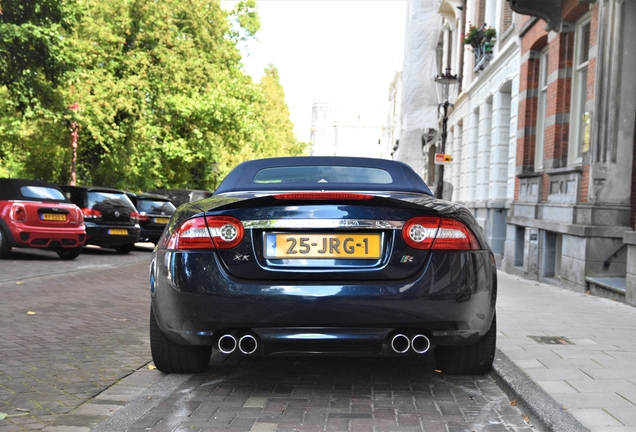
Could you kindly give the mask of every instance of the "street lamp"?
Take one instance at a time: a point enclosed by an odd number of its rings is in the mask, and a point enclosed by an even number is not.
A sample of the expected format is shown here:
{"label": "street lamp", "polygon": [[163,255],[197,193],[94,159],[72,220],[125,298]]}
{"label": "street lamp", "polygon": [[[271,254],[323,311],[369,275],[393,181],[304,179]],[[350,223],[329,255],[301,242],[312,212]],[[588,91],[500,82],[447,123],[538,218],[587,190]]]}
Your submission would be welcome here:
{"label": "street lamp", "polygon": [[[69,185],[76,186],[76,174],[77,152],[77,145],[79,130],[79,124],[73,120],[71,123],[70,131],[71,135],[72,155],[70,179]],[[76,101],[75,103],[67,108],[74,114],[79,110],[79,106]]]}
{"label": "street lamp", "polygon": [[[457,75],[451,75],[450,68],[447,67],[444,74],[436,76],[435,80],[439,105],[442,109],[441,147],[440,152],[445,155],[445,150],[447,134],[448,108],[454,106],[449,101],[454,99],[456,95],[456,86],[459,81]],[[443,188],[444,165],[440,163],[438,173],[437,184],[435,190],[435,196],[438,198],[442,198]]]}

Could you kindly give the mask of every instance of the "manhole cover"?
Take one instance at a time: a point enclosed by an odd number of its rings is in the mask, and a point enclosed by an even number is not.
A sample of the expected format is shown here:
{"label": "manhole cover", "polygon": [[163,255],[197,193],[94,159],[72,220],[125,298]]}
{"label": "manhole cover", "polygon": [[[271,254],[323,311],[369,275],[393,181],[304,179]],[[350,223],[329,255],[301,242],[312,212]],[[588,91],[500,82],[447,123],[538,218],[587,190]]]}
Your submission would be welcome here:
{"label": "manhole cover", "polygon": [[562,336],[528,336],[532,339],[538,343],[542,344],[559,345],[575,345],[571,341],[566,338]]}

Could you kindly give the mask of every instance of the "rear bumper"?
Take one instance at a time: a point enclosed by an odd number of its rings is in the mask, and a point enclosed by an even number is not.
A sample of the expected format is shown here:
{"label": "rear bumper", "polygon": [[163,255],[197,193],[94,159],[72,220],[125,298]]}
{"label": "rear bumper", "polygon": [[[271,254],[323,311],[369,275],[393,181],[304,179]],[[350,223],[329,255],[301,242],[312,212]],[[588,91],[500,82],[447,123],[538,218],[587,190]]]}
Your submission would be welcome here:
{"label": "rear bumper", "polygon": [[139,241],[144,241],[148,242],[157,243],[163,233],[165,226],[157,228],[152,228],[148,227],[148,228],[142,226],[140,232],[140,237]]}
{"label": "rear bumper", "polygon": [[[330,347],[341,353],[347,351],[342,346],[359,348],[352,351],[381,353],[385,351],[387,337],[393,333],[425,334],[434,345],[470,345],[479,340],[489,329],[495,310],[496,273],[489,251],[431,254],[421,271],[409,280],[370,282],[345,281],[341,283],[325,282],[266,284],[238,279],[229,275],[221,268],[215,253],[194,253],[157,251],[151,266],[151,290],[153,310],[161,331],[174,342],[179,344],[214,345],[221,334],[252,333],[263,342],[265,354],[285,351],[330,352]],[[270,348],[285,345],[290,349]]]}
{"label": "rear bumper", "polygon": [[[113,247],[128,244],[133,244],[139,241],[140,235],[140,228],[137,226],[98,225],[90,223],[86,223],[86,229],[87,237],[86,244],[96,245],[106,247]],[[111,229],[125,229],[128,233],[125,235],[114,235],[109,233]]]}
{"label": "rear bumper", "polygon": [[49,249],[54,249],[75,248],[83,246],[86,240],[86,233],[84,227],[74,227],[54,228],[48,227],[44,228],[27,226],[14,225],[10,227],[11,237],[9,241],[13,247],[27,247]]}

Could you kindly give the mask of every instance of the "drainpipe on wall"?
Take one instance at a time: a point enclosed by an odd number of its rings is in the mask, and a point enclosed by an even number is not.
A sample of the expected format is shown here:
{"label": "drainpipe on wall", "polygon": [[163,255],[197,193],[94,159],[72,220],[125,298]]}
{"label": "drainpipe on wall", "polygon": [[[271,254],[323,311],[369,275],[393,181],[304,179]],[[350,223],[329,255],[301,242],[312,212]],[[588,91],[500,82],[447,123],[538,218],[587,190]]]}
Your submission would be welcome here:
{"label": "drainpipe on wall", "polygon": [[462,91],[463,76],[464,64],[464,56],[465,48],[463,45],[463,39],[465,38],[466,16],[467,0],[463,0],[462,8],[461,12],[460,25],[459,39],[461,43],[461,47],[459,51],[458,62],[459,60],[458,69],[458,96]]}

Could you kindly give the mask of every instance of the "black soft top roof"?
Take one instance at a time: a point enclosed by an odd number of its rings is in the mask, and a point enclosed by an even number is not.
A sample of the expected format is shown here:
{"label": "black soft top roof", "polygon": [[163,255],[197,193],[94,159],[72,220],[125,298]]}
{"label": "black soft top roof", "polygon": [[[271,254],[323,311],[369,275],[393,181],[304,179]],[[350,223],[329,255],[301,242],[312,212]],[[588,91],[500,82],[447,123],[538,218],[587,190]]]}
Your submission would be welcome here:
{"label": "black soft top roof", "polygon": [[124,195],[125,191],[118,189],[106,187],[94,186],[84,186],[74,185],[76,186],[68,185],[63,185],[60,187],[64,190],[84,190],[88,192],[101,192],[120,193]]}
{"label": "black soft top roof", "polygon": [[[42,201],[44,198],[36,198],[24,196],[21,191],[21,187],[26,186],[37,186],[51,188],[58,190],[63,194],[59,185],[49,182],[37,180],[21,179],[0,178],[0,200],[25,200],[34,201],[32,200]],[[62,201],[62,200],[53,200],[56,201]],[[69,200],[64,200],[66,203]]]}
{"label": "black soft top roof", "polygon": [[128,191],[124,192],[130,197],[133,197],[137,199],[153,200],[160,201],[170,201],[170,199],[164,195],[154,193],[150,193],[144,192],[136,193]]}
{"label": "black soft top roof", "polygon": [[[432,195],[431,191],[419,175],[409,166],[402,162],[391,160],[357,157],[319,156],[303,156],[299,157],[284,157],[261,159],[244,162],[235,167],[221,183],[214,194],[216,195],[233,192],[256,191],[303,190],[329,190],[407,192],[414,192]],[[358,167],[376,168],[386,171],[391,177],[392,181],[386,184],[378,183],[347,183],[343,182],[333,183],[301,182],[287,183],[259,183],[254,181],[255,175],[260,171],[266,168],[281,167],[303,167],[301,166]]]}

